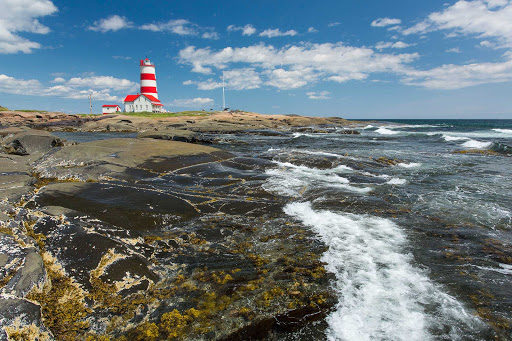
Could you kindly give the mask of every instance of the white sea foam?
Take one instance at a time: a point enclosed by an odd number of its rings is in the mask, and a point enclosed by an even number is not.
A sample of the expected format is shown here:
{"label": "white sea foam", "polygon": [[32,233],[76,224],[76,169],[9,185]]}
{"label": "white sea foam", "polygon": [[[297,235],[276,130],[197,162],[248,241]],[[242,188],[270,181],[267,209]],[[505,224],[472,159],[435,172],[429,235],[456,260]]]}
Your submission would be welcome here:
{"label": "white sea foam", "polygon": [[455,141],[466,140],[470,140],[470,138],[468,137],[459,136],[455,136],[445,135],[443,134],[442,136],[445,141]]}
{"label": "white sea foam", "polygon": [[407,180],[398,178],[392,178],[392,179],[386,182],[386,184],[395,185],[403,185],[407,183]]}
{"label": "white sea foam", "polygon": [[370,129],[375,127],[372,125],[368,125],[362,128],[360,129]]}
{"label": "white sea foam", "polygon": [[285,162],[275,162],[279,168],[267,169],[265,173],[271,176],[263,186],[267,191],[295,197],[300,196],[309,186],[322,187],[331,187],[358,193],[366,193],[372,190],[370,187],[358,187],[351,185],[348,179],[339,175],[341,173],[352,173],[353,169],[344,165],[329,169],[321,169],[311,168],[301,165],[296,165]]}
{"label": "white sea foam", "polygon": [[485,149],[491,146],[492,144],[492,142],[486,142],[474,140],[470,140],[466,142],[461,145],[467,148],[480,149]]}
{"label": "white sea foam", "polygon": [[467,313],[461,304],[428,279],[422,270],[415,268],[412,264],[412,256],[405,251],[407,240],[404,232],[390,220],[376,217],[332,212],[325,210],[314,210],[309,202],[287,204],[284,209],[285,213],[298,219],[305,225],[310,227],[329,248],[321,259],[327,263],[327,270],[336,275],[335,289],[340,299],[335,310],[327,319],[329,327],[327,334],[327,340],[432,340],[436,338],[433,334],[437,332],[448,333],[447,337],[453,340],[460,339],[473,330],[480,327],[481,323],[474,315]]}
{"label": "white sea foam", "polygon": [[384,135],[394,135],[399,134],[399,132],[386,128],[382,127],[378,129],[374,132]]}
{"label": "white sea foam", "polygon": [[492,130],[497,132],[500,133],[510,135],[512,135],[512,129],[492,129]]}
{"label": "white sea foam", "polygon": [[416,168],[421,166],[423,164],[419,163],[399,163],[398,165],[399,167],[408,168]]}
{"label": "white sea foam", "polygon": [[319,151],[300,150],[296,149],[297,150],[290,150],[293,152],[303,153],[305,154],[314,155],[325,156],[340,157],[340,155],[338,154],[331,153]]}

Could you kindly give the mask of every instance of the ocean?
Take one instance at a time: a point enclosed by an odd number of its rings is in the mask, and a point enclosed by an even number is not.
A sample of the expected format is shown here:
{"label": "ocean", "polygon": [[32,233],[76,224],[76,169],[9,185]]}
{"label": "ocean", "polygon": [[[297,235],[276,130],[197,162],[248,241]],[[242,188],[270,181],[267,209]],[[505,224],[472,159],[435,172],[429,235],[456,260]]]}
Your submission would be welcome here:
{"label": "ocean", "polygon": [[512,120],[389,120],[384,121],[370,121],[356,128],[360,134],[344,134],[342,129],[325,133],[300,132],[271,136],[239,134],[215,135],[222,142],[214,147],[227,150],[241,157],[265,159],[270,162],[260,171],[264,180],[261,184],[262,190],[287,198],[281,214],[310,229],[319,241],[327,247],[322,257],[328,271],[335,274],[330,284],[339,299],[326,321],[326,327],[321,332],[308,330],[293,333],[282,338],[288,340],[315,339],[338,340],[457,340],[512,339]]}

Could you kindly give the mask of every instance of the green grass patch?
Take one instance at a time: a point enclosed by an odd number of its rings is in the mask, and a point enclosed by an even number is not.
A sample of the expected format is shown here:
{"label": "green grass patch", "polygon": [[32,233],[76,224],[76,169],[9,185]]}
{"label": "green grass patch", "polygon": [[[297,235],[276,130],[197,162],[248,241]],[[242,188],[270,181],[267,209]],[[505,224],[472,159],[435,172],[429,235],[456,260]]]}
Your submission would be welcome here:
{"label": "green grass patch", "polygon": [[33,112],[46,113],[49,111],[39,110],[35,110],[25,109],[23,110],[16,110],[14,111],[23,112]]}
{"label": "green grass patch", "polygon": [[9,109],[5,107],[0,106],[0,111],[8,111]]}
{"label": "green grass patch", "polygon": [[209,113],[202,111],[185,111],[181,112],[165,113],[141,112],[123,112],[118,114],[120,114],[128,116],[141,117],[152,117],[156,118],[169,117],[192,116],[207,116],[210,114]]}

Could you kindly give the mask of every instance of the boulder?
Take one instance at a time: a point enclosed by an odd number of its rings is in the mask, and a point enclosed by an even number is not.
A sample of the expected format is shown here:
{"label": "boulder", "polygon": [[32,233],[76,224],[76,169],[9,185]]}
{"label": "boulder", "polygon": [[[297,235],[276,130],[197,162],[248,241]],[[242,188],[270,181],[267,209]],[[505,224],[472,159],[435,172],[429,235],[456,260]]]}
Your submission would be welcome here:
{"label": "boulder", "polygon": [[54,147],[61,145],[60,139],[45,131],[31,130],[26,130],[17,133],[12,136],[7,135],[7,136],[2,143],[3,151],[9,154],[26,155],[37,153],[45,153]]}

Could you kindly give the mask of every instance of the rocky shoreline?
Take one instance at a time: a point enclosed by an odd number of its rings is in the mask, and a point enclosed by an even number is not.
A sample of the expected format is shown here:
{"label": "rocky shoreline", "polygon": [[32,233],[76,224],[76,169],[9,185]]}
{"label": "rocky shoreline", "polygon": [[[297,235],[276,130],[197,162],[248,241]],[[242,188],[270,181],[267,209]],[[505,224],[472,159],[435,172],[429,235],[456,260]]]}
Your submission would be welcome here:
{"label": "rocky shoreline", "polygon": [[[330,276],[319,259],[325,248],[307,228],[283,217],[282,209],[287,199],[266,192],[261,187],[269,161],[239,156],[213,147],[216,133],[289,134],[295,131],[309,132],[348,128],[347,121],[337,118],[311,118],[296,116],[268,116],[249,113],[216,113],[209,116],[153,118],[107,115],[94,118],[52,113],[1,112],[0,155],[0,246],[2,250],[0,276],[0,340],[11,338],[118,340],[198,339],[235,340],[284,338],[291,331],[326,328],[323,320],[337,300],[329,285]],[[104,132],[140,132],[137,139],[118,138],[76,144],[62,140],[47,131]]]}

